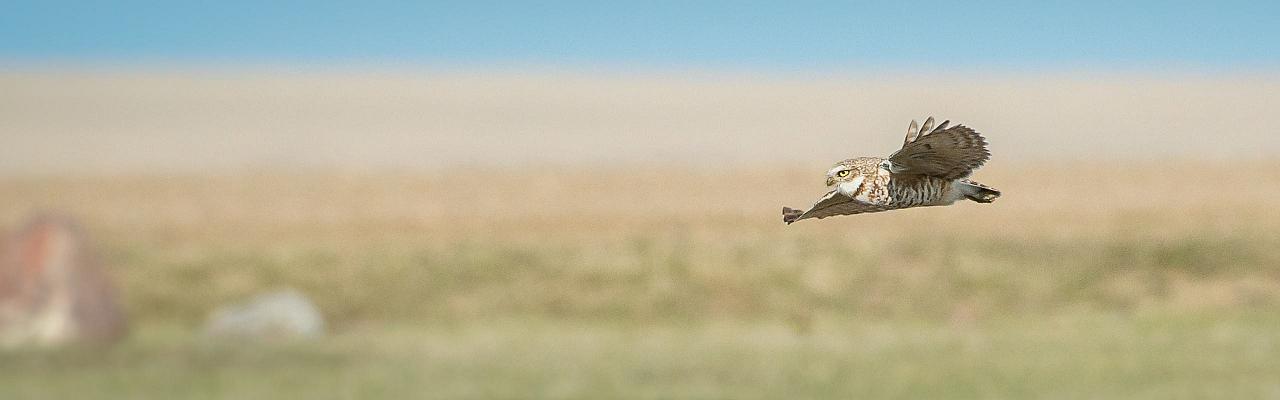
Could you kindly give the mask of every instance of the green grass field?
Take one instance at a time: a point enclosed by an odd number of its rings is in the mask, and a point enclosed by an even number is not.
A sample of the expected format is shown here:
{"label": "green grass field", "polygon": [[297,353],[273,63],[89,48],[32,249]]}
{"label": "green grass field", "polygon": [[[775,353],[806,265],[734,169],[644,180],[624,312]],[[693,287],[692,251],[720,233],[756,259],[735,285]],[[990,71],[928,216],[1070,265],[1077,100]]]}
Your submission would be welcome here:
{"label": "green grass field", "polygon": [[[1097,180],[1073,180],[1080,168],[1026,164],[982,173],[981,179],[1006,191],[994,205],[968,204],[782,225],[779,209],[810,203],[823,188],[802,170],[713,171],[652,168],[603,172],[566,169],[395,174],[251,174],[213,177],[179,176],[23,179],[0,180],[0,222],[13,227],[31,210],[68,210],[84,220],[121,289],[134,328],[127,341],[109,349],[25,350],[0,354],[0,398],[1226,398],[1275,398],[1280,390],[1280,214],[1280,175],[1275,164],[1179,163],[1172,167],[1139,164],[1091,166]],[[297,287],[315,300],[330,323],[331,335],[316,341],[276,345],[208,342],[197,331],[212,308],[281,286]],[[1236,187],[1231,196],[1191,189],[1169,177]],[[492,181],[534,182],[530,191]]]}
{"label": "green grass field", "polygon": [[853,316],[816,320],[804,333],[787,324],[702,321],[693,323],[606,323],[581,321],[509,320],[446,324],[366,325],[314,342],[272,346],[246,346],[196,341],[184,328],[144,325],[126,344],[107,350],[6,354],[0,369],[0,396],[7,398],[147,399],[188,398],[443,398],[1119,398],[1134,399],[1225,398],[1273,398],[1280,395],[1280,318],[1265,312],[1190,315],[1158,312],[1007,318],[964,326],[938,322],[862,320]]}

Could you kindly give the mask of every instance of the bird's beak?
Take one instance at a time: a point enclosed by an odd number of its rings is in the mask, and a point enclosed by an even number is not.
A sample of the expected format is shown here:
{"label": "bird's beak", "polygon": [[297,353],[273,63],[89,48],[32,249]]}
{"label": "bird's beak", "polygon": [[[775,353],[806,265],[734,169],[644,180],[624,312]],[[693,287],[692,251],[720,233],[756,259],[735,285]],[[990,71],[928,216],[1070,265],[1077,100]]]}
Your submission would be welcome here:
{"label": "bird's beak", "polygon": [[836,182],[834,178],[832,177],[828,177],[826,181],[826,185],[829,187],[835,185]]}

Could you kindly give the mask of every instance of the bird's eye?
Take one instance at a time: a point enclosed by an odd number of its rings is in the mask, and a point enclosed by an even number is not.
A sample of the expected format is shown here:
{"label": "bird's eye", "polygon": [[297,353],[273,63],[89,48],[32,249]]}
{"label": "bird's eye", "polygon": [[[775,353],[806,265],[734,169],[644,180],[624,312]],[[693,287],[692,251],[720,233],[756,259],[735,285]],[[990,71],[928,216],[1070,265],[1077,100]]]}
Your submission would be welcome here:
{"label": "bird's eye", "polygon": [[841,170],[843,171],[839,171],[837,174],[838,177],[845,177],[849,175],[850,171],[848,170]]}

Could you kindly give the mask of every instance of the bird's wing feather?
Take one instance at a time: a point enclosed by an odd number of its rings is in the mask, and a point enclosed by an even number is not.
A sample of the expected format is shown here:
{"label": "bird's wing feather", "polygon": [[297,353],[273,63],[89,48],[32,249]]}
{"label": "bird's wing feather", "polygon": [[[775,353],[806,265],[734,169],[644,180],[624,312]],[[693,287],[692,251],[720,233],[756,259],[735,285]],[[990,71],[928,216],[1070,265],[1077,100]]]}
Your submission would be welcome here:
{"label": "bird's wing feather", "polygon": [[788,224],[804,219],[813,218],[821,219],[829,216],[848,215],[889,210],[890,207],[871,204],[856,200],[842,194],[837,190],[833,190],[825,195],[807,211],[803,211],[784,207],[783,212],[784,221]]}
{"label": "bird's wing feather", "polygon": [[987,161],[990,156],[985,138],[972,129],[962,125],[948,126],[950,121],[944,121],[933,129],[931,117],[919,131],[909,131],[902,148],[894,153],[889,158],[892,173],[906,175],[926,175],[948,180],[960,179],[968,176]]}

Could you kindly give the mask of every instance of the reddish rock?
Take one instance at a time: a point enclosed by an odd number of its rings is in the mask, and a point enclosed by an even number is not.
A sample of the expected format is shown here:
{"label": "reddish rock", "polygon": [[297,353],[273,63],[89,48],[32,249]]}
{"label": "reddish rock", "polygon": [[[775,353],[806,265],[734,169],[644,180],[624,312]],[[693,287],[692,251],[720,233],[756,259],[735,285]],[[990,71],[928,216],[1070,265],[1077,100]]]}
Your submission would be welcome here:
{"label": "reddish rock", "polygon": [[33,219],[9,238],[0,251],[0,346],[13,347],[32,345],[53,346],[78,342],[111,343],[123,336],[126,331],[126,322],[117,302],[116,292],[87,236],[77,223],[67,217],[41,216]]}

